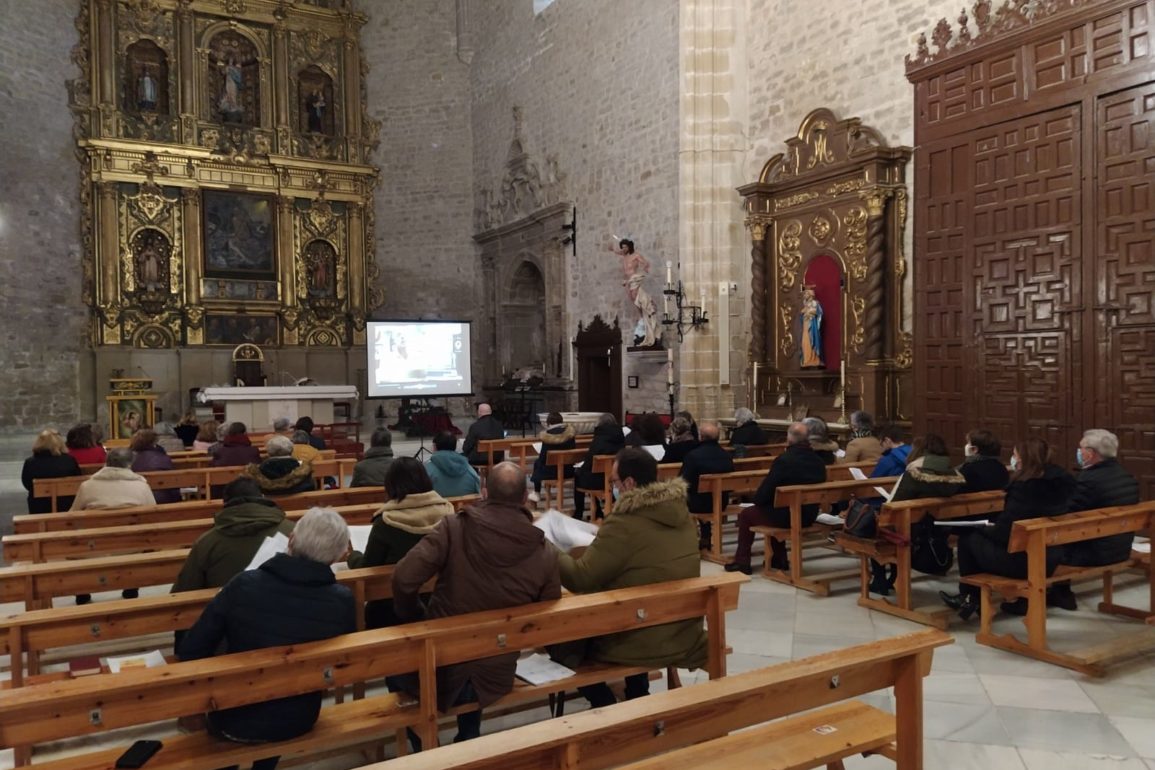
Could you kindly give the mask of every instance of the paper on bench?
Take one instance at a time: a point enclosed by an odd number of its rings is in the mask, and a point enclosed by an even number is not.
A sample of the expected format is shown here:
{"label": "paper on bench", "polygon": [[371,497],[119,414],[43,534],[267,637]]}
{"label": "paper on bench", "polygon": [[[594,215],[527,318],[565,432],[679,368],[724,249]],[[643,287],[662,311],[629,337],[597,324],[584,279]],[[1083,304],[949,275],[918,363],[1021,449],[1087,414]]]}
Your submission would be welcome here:
{"label": "paper on bench", "polygon": [[852,466],[848,469],[853,479],[858,480],[866,480],[868,477],[861,468]]}
{"label": "paper on bench", "polygon": [[1135,540],[1132,545],[1132,550],[1135,552],[1149,554],[1151,553],[1151,541],[1143,541]]}
{"label": "paper on bench", "polygon": [[533,525],[542,530],[546,539],[565,552],[577,547],[590,545],[596,536],[597,528],[591,524],[563,514],[555,509],[551,509],[542,514]]}
{"label": "paper on bench", "polygon": [[123,670],[138,668],[162,666],[166,664],[164,656],[160,650],[154,650],[148,653],[106,658],[105,662],[112,673],[118,673]]}
{"label": "paper on bench", "polygon": [[975,528],[992,527],[996,525],[988,519],[983,520],[969,521],[934,521],[935,526],[970,528]]}
{"label": "paper on bench", "polygon": [[539,685],[567,678],[575,675],[574,671],[550,659],[548,655],[540,653],[535,653],[526,657],[520,658],[517,663],[516,672],[517,677],[533,685]]}
{"label": "paper on bench", "polygon": [[257,568],[277,554],[286,552],[288,545],[288,538],[285,534],[278,532],[273,537],[268,537],[263,541],[247,567],[246,570],[251,570]]}

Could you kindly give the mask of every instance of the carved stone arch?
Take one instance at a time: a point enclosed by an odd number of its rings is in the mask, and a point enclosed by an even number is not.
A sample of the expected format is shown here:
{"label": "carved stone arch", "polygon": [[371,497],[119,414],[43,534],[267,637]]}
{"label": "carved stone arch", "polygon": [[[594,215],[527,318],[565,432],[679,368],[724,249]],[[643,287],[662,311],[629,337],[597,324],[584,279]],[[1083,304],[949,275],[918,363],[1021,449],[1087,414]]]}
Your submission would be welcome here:
{"label": "carved stone arch", "polygon": [[198,48],[202,51],[207,51],[210,44],[217,34],[227,31],[234,31],[245,37],[256,47],[258,56],[263,59],[269,59],[271,55],[266,41],[257,33],[248,27],[233,20],[222,20],[205,27],[198,42]]}
{"label": "carved stone arch", "polygon": [[[895,400],[901,387],[894,373],[904,337],[902,233],[906,214],[905,169],[912,150],[887,147],[880,133],[855,118],[840,119],[832,109],[819,108],[804,116],[796,133],[785,140],[786,151],[772,156],[762,167],[757,182],[739,188],[747,213],[746,223],[752,233],[751,362],[758,362],[755,404],[790,404],[801,398],[814,414],[841,421],[847,409],[863,408],[883,416],[896,415]],[[823,340],[824,368],[803,368],[799,354],[803,284],[810,264],[818,255],[830,255],[840,270],[824,269],[818,290],[825,321],[836,325]],[[826,346],[833,337],[839,344]]]}

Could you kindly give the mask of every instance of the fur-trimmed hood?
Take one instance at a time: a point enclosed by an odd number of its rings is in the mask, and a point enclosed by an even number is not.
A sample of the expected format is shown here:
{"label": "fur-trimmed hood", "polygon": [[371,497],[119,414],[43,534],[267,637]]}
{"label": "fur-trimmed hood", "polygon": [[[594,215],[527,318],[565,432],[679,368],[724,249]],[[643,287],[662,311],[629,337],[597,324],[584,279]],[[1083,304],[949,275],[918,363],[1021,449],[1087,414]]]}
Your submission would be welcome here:
{"label": "fur-trimmed hood", "polygon": [[[268,458],[260,464],[250,464],[243,474],[254,479],[265,493],[273,493],[286,492],[293,489],[302,484],[308,479],[311,483],[312,471],[312,465],[307,462],[299,462],[290,457]],[[295,467],[285,461],[298,462]]]}
{"label": "fur-trimmed hood", "polygon": [[454,513],[453,505],[435,491],[410,494],[400,501],[389,500],[374,516],[384,524],[411,534],[424,535],[432,531],[443,518]]}
{"label": "fur-trimmed hood", "polygon": [[574,439],[576,434],[572,426],[567,424],[559,425],[555,425],[546,430],[541,431],[538,435],[539,440],[544,444],[553,445],[557,445],[562,444]]}
{"label": "fur-trimmed hood", "polygon": [[921,465],[917,467],[911,466],[907,468],[906,473],[916,480],[922,482],[935,483],[958,484],[960,487],[966,483],[965,477],[952,467],[948,457],[928,454],[923,456]]}
{"label": "fur-trimmed hood", "polygon": [[834,453],[838,451],[840,447],[836,441],[830,440],[821,440],[811,439],[809,442],[812,449],[817,452],[826,451]]}
{"label": "fur-trimmed hood", "polygon": [[612,515],[636,515],[643,516],[666,526],[679,526],[689,515],[687,504],[687,484],[684,479],[675,478],[665,481],[657,481],[646,486],[622,493],[620,498],[613,504]]}

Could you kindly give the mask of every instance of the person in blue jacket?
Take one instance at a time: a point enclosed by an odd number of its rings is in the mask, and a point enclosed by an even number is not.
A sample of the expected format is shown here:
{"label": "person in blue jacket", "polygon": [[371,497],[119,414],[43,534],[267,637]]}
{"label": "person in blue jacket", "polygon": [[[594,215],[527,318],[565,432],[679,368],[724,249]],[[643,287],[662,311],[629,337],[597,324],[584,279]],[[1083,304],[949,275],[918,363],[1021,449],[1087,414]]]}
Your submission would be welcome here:
{"label": "person in blue jacket", "polygon": [[889,425],[882,429],[880,436],[883,453],[869,477],[873,478],[903,475],[912,447],[904,441],[904,436],[901,428],[895,425]]}

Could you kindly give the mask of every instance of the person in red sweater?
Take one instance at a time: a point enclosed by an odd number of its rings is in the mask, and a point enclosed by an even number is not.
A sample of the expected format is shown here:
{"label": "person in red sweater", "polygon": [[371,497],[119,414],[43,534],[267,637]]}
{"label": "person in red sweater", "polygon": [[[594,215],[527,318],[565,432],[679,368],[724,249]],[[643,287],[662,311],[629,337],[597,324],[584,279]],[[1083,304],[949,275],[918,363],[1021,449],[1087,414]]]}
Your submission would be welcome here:
{"label": "person in red sweater", "polygon": [[67,432],[66,443],[68,454],[72,456],[78,464],[104,465],[106,458],[106,451],[97,439],[91,423],[81,423],[76,425]]}

